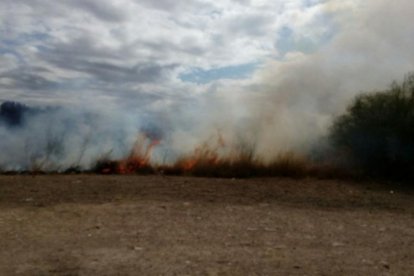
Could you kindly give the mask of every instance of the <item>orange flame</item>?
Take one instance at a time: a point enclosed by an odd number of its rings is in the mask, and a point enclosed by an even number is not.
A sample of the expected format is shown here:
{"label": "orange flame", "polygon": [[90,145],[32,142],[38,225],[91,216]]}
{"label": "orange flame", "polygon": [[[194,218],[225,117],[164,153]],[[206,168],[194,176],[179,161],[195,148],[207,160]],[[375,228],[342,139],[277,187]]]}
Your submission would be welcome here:
{"label": "orange flame", "polygon": [[113,173],[122,174],[131,174],[139,172],[153,172],[156,170],[171,169],[175,169],[182,172],[190,172],[199,166],[207,166],[211,167],[218,166],[223,159],[220,155],[220,152],[227,146],[221,134],[219,132],[212,144],[210,139],[198,147],[196,147],[191,155],[182,158],[178,160],[171,167],[167,166],[154,166],[151,162],[151,156],[154,148],[162,142],[160,140],[152,138],[144,133],[139,135],[136,140],[129,155],[124,159],[116,161],[110,161],[110,160],[103,162],[100,172],[107,174]]}
{"label": "orange flame", "polygon": [[151,167],[150,161],[153,150],[155,146],[159,145],[161,141],[156,139],[151,140],[147,135],[141,134],[137,139],[129,156],[125,159],[120,161],[118,164],[117,172],[121,174],[129,174],[134,173],[142,169],[149,168]]}
{"label": "orange flame", "polygon": [[186,172],[190,171],[200,164],[213,166],[219,164],[220,161],[219,150],[225,147],[226,145],[222,136],[219,132],[218,134],[216,142],[213,147],[207,143],[204,143],[200,146],[196,148],[190,156],[185,157],[178,161],[175,166],[180,168],[182,171]]}

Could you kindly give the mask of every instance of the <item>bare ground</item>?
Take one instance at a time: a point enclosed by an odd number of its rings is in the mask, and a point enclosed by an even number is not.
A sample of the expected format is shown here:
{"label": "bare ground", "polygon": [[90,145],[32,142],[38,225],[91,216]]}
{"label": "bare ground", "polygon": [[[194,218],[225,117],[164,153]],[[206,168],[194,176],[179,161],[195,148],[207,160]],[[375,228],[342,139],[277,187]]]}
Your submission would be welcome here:
{"label": "bare ground", "polygon": [[376,183],[355,183],[343,181],[303,179],[299,180],[276,178],[242,180],[152,176],[98,176],[94,175],[52,176],[17,176],[0,176],[0,275],[414,275],[414,196],[412,192],[392,191]]}

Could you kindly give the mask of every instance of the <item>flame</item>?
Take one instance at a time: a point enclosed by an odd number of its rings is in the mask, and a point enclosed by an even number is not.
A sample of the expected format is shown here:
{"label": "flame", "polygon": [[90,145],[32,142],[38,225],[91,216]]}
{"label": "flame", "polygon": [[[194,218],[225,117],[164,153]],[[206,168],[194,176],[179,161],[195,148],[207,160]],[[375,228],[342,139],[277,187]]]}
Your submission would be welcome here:
{"label": "flame", "polygon": [[106,174],[114,173],[121,174],[130,174],[135,173],[139,171],[152,169],[151,160],[152,150],[162,142],[158,139],[153,139],[149,136],[144,133],[138,136],[128,157],[122,160],[116,161],[107,161],[101,170],[101,173]]}
{"label": "flame", "polygon": [[194,159],[190,159],[188,160],[184,160],[181,165],[181,167],[182,167],[184,171],[189,171],[195,167],[195,166],[198,162],[198,160]]}
{"label": "flame", "polygon": [[[131,174],[139,172],[151,172],[168,167],[169,166],[157,166],[151,163],[152,150],[162,142],[154,137],[141,132],[138,136],[128,156],[122,160],[112,161],[107,160],[103,162],[100,172],[106,174],[114,173],[119,174]],[[224,157],[219,154],[225,149],[226,145],[225,141],[219,131],[218,134],[215,138],[208,139],[208,141],[195,148],[191,154],[176,161],[170,168],[174,168],[182,172],[190,172],[198,166],[207,166],[212,167],[219,166]]]}
{"label": "flame", "polygon": [[179,168],[183,171],[186,172],[190,171],[200,164],[213,166],[219,164],[221,157],[220,159],[219,153],[221,149],[225,148],[226,144],[221,134],[218,132],[217,139],[212,146],[207,142],[198,147],[196,147],[192,154],[177,161],[175,166]]}

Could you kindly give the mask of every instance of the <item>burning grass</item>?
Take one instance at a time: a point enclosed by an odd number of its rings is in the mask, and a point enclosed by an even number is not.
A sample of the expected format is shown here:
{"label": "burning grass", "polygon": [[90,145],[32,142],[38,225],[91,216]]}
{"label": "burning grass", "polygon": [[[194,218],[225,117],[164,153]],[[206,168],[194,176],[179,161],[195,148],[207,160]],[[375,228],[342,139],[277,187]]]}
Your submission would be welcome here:
{"label": "burning grass", "polygon": [[155,167],[151,164],[150,160],[153,148],[159,144],[159,140],[151,139],[148,135],[142,134],[138,136],[129,155],[125,159],[119,160],[112,160],[107,156],[99,159],[96,163],[92,171],[99,173],[106,174],[116,174],[151,173],[155,173]]}
{"label": "burning grass", "polygon": [[26,169],[13,171],[0,168],[0,172],[4,174],[26,174],[49,174],[62,173],[66,174],[83,173],[114,174],[151,174],[182,175],[208,177],[237,178],[244,178],[266,176],[277,176],[299,178],[311,176],[312,177],[329,178],[342,177],[349,174],[334,166],[317,162],[313,162],[307,158],[291,152],[287,152],[278,156],[271,162],[264,162],[255,155],[255,147],[245,143],[234,143],[226,141],[219,133],[197,147],[192,152],[182,156],[171,163],[158,163],[154,161],[153,152],[161,143],[161,136],[152,134],[140,133],[130,151],[124,158],[117,159],[111,158],[112,150],[98,158],[88,170],[79,165],[86,147],[86,143],[78,160],[68,167],[58,166],[58,156],[61,140],[52,139],[46,148],[46,154],[34,157],[29,160],[29,165]]}
{"label": "burning grass", "polygon": [[177,160],[172,164],[154,164],[150,162],[150,154],[152,150],[159,143],[147,142],[145,147],[137,143],[134,149],[128,157],[122,160],[113,160],[106,158],[97,161],[93,169],[93,172],[104,174],[151,174],[182,175],[206,177],[239,178],[245,178],[265,176],[269,177],[276,176],[298,178],[308,177],[329,178],[344,177],[350,175],[339,168],[329,164],[315,163],[304,157],[291,152],[284,153],[278,156],[271,162],[264,163],[254,156],[253,151],[249,148],[239,148],[223,155],[219,153],[227,146],[220,142],[219,146],[209,147],[206,143],[194,150],[194,152]]}
{"label": "burning grass", "polygon": [[49,174],[62,173],[66,174],[87,173],[110,174],[154,174],[177,175],[208,177],[234,178],[267,177],[277,176],[297,178],[309,177],[326,178],[339,178],[346,177],[351,174],[329,163],[314,162],[303,156],[290,152],[283,153],[270,162],[264,162],[254,154],[254,147],[242,143],[235,146],[226,142],[220,134],[197,147],[192,152],[177,159],[172,163],[157,163],[152,160],[153,151],[160,145],[161,141],[156,136],[143,133],[138,136],[129,153],[125,158],[117,159],[111,158],[111,151],[107,152],[92,165],[90,169],[85,169],[75,163],[70,167],[61,169],[47,156],[39,160],[33,159],[27,170],[17,171],[4,170],[0,166],[0,173],[5,174]]}
{"label": "burning grass", "polygon": [[[218,159],[201,158],[196,161],[190,158],[184,158],[172,165],[161,167],[164,173],[169,174],[187,175],[209,177],[244,178],[265,176],[270,177],[274,176],[298,178],[310,177],[329,178],[344,177],[348,175],[341,169],[331,165],[316,164],[305,158],[290,152],[280,155],[271,162],[267,163],[262,162],[248,155],[241,155],[234,157],[230,157]],[[192,164],[191,168],[187,164]]]}

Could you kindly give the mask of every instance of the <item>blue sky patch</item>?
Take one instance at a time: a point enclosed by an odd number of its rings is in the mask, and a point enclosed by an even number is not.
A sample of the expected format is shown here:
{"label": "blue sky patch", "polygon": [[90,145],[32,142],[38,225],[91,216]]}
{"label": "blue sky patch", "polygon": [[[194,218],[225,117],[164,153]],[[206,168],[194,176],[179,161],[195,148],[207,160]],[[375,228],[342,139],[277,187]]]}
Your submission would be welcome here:
{"label": "blue sky patch", "polygon": [[241,79],[246,78],[252,74],[256,69],[259,63],[255,62],[256,63],[250,63],[233,66],[229,66],[216,68],[208,70],[206,70],[199,68],[194,68],[188,73],[181,74],[179,77],[182,81],[203,84],[222,79]]}
{"label": "blue sky patch", "polygon": [[317,39],[313,39],[304,35],[297,35],[292,29],[287,26],[282,27],[279,32],[279,37],[276,43],[276,46],[281,56],[283,56],[290,52],[301,52],[307,54],[312,53],[316,51],[322,46],[330,42],[335,35],[338,31],[338,27],[334,23],[330,17],[331,16],[321,16],[313,23],[317,25],[329,26]]}

